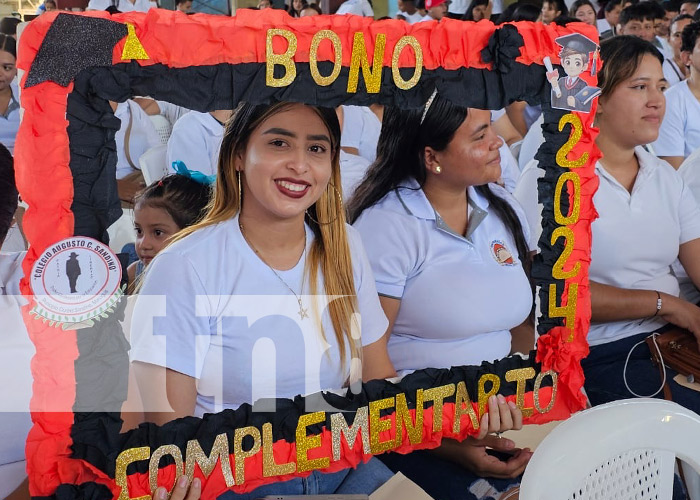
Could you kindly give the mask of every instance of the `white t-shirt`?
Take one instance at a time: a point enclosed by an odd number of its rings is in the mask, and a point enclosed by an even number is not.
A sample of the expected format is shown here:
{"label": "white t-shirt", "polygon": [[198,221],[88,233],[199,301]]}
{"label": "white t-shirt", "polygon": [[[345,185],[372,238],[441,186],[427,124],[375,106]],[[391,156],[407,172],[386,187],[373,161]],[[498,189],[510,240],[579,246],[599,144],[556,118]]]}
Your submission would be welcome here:
{"label": "white t-shirt", "polygon": [[336,14],[340,15],[345,14],[352,14],[360,16],[368,16],[373,17],[374,13],[372,7],[367,0],[347,0],[341,4],[336,12]]}
{"label": "white t-shirt", "polygon": [[673,59],[665,56],[662,68],[665,79],[668,81],[670,87],[684,80],[683,74],[678,66]]}
{"label": "white t-shirt", "polygon": [[[523,323],[533,305],[530,285],[520,263],[514,239],[499,218],[489,211],[489,204],[473,187],[468,190],[470,205],[469,228],[466,237],[453,233],[436,212],[415,180],[406,180],[400,188],[392,191],[375,205],[365,210],[355,224],[363,238],[380,294],[401,299],[401,304],[388,345],[389,354],[399,373],[431,367],[438,368],[478,364],[503,358],[509,354],[511,346],[510,329]],[[526,238],[529,237],[525,219],[515,200],[500,186],[489,185],[495,194],[509,202],[521,219]]]}
{"label": "white t-shirt", "polygon": [[22,318],[21,310],[24,300],[19,294],[19,282],[23,275],[21,264],[26,252],[0,254],[0,321],[2,325],[0,339],[0,383],[3,388],[3,396],[0,402],[0,498],[5,498],[26,478],[25,463],[25,441],[32,424],[29,412],[29,403],[32,393],[32,377],[30,369],[30,362],[35,353],[35,348],[30,340]]}
{"label": "white t-shirt", "polygon": [[340,163],[343,200],[345,202],[349,200],[364,177],[371,164],[368,160],[360,156],[348,153],[342,150],[340,152]]}
{"label": "white t-shirt", "polygon": [[[195,417],[271,397],[285,398],[342,388],[349,375],[342,373],[337,341],[324,301],[322,277],[320,270],[317,299],[325,334],[324,342],[314,318],[310,288],[304,273],[305,261],[313,242],[313,231],[307,227],[307,248],[303,258],[291,270],[273,272],[248,245],[241,233],[237,218],[201,230],[163,250],[147,268],[144,284],[136,304],[132,324],[132,359],[166,367],[199,380]],[[361,325],[362,345],[374,343],[385,334],[388,322],[380,305],[370,267],[357,232],[348,225],[348,235]],[[310,316],[301,320],[297,300],[287,285],[300,296]],[[351,363],[348,356],[345,366],[347,372]]]}
{"label": "white t-shirt", "polygon": [[700,103],[689,89],[687,79],[675,85],[665,92],[666,102],[666,112],[660,128],[658,139],[652,145],[655,152],[658,156],[680,156],[687,157],[696,149],[700,148]]}
{"label": "white t-shirt", "polygon": [[167,146],[167,166],[174,172],[172,165],[174,161],[182,161],[190,171],[198,171],[206,175],[216,175],[219,153],[224,132],[224,126],[209,113],[203,113],[195,111],[190,111],[182,116],[175,124]]}
{"label": "white t-shirt", "polygon": [[[679,175],[682,177],[687,186],[693,194],[696,200],[700,200],[700,149],[697,149],[684,161],[678,170]],[[700,293],[688,276],[678,259],[673,265],[673,271],[679,281],[681,293],[681,297],[690,302],[696,304],[700,303]]]}
{"label": "white t-shirt", "polygon": [[608,21],[604,18],[602,19],[597,19],[596,23],[597,27],[597,32],[602,33],[606,31],[611,29],[611,27]]}
{"label": "white t-shirt", "polygon": [[[627,289],[655,290],[678,296],[679,292],[678,281],[671,271],[671,266],[677,258],[680,245],[700,237],[700,210],[692,193],[681,177],[669,164],[639,147],[635,150],[640,166],[631,194],[598,163],[595,167],[601,184],[592,199],[600,217],[591,224],[592,237],[591,264],[589,270],[590,281]],[[666,323],[659,317],[640,320],[629,320],[592,324],[588,336],[589,345],[598,345],[646,332],[651,332]],[[541,205],[537,204],[536,179],[542,175],[534,160],[523,173],[515,194],[525,208],[533,234],[540,225]]]}
{"label": "white t-shirt", "polygon": [[[141,12],[146,12],[152,8],[157,8],[158,6],[156,2],[148,0],[135,0],[133,4],[130,0],[115,0],[117,9],[121,12],[130,12],[134,11]],[[112,0],[90,0],[86,10],[98,10],[103,11],[113,5]]]}
{"label": "white t-shirt", "polygon": [[542,125],[544,121],[544,116],[540,115],[533,123],[528,130],[523,140],[520,150],[518,161],[521,172],[523,172],[525,168],[535,156],[540,147],[544,142],[544,137],[542,129]]}
{"label": "white t-shirt", "polygon": [[341,147],[350,147],[358,149],[360,156],[366,159],[371,163],[376,159],[377,144],[381,129],[382,124],[378,117],[369,107],[359,106],[343,106],[343,127],[341,137]]}
{"label": "white t-shirt", "polygon": [[409,24],[414,24],[421,21],[423,17],[418,10],[412,14],[408,14],[404,12],[397,13],[404,17]]}
{"label": "white t-shirt", "polygon": [[117,148],[117,166],[116,175],[117,179],[121,179],[135,171],[130,164],[125,153],[126,133],[131,119],[131,129],[129,135],[129,155],[134,166],[139,168],[139,158],[151,148],[161,144],[160,138],[148,114],[133,99],[118,104],[114,114],[121,122],[120,129],[116,132],[115,137]]}

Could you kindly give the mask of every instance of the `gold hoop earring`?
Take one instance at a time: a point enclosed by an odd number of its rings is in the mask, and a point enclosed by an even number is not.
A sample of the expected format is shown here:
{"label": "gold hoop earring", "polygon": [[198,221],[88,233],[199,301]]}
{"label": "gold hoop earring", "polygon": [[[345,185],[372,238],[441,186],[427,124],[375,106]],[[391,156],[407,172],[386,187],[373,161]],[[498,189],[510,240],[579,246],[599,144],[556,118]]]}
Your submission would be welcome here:
{"label": "gold hoop earring", "polygon": [[434,169],[435,174],[440,174],[442,170],[440,165],[437,165]]}
{"label": "gold hoop earring", "polygon": [[[313,218],[313,217],[307,208],[305,213],[310,219],[318,225],[328,225],[333,223],[338,219],[338,215],[330,221],[326,222],[321,222]],[[331,183],[328,185],[333,188],[338,199],[340,206],[341,213],[344,209],[343,201],[342,200],[342,196],[339,190]]]}
{"label": "gold hoop earring", "polygon": [[239,213],[240,213],[242,209],[242,188],[241,175],[241,171],[236,170],[236,173],[238,189],[238,193]]}

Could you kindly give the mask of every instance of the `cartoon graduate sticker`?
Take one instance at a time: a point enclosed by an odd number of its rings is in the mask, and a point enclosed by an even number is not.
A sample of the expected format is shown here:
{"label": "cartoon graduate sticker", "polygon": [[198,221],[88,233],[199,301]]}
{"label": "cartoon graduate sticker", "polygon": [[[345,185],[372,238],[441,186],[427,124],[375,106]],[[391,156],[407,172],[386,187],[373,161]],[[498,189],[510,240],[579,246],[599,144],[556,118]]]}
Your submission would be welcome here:
{"label": "cartoon graduate sticker", "polygon": [[552,86],[551,97],[551,107],[555,108],[589,113],[593,99],[599,95],[601,91],[598,87],[590,86],[579,76],[588,69],[591,59],[592,63],[591,75],[595,77],[596,69],[596,57],[598,45],[588,38],[578,33],[561,36],[555,40],[562,48],[559,55],[562,66],[567,76],[559,79],[559,72],[552,67],[551,61],[548,57],[544,60],[547,71],[546,76]]}

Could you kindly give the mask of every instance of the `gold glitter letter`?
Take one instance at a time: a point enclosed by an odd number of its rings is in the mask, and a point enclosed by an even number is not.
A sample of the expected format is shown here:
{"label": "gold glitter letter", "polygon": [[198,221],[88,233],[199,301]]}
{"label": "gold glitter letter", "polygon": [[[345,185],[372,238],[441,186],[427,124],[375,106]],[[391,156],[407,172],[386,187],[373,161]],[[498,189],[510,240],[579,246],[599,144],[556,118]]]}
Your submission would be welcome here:
{"label": "gold glitter letter", "polygon": [[536,373],[533,367],[527,367],[525,368],[508,370],[505,375],[505,380],[509,382],[517,381],[516,396],[516,405],[520,408],[524,418],[533,415],[533,408],[525,408],[524,397],[526,381],[535,377]]}
{"label": "gold glitter letter", "polygon": [[479,420],[476,415],[470,398],[466,389],[466,385],[463,381],[458,383],[456,387],[455,404],[455,413],[453,425],[453,434],[459,434],[461,425],[462,416],[466,414],[470,416],[472,426],[475,430],[479,430]]}
{"label": "gold glitter letter", "polygon": [[565,226],[561,226],[556,228],[552,233],[551,238],[551,243],[553,246],[560,237],[564,237],[566,241],[564,249],[552,268],[552,276],[556,279],[567,279],[576,276],[580,270],[580,263],[576,262],[570,271],[564,271],[563,267],[571,255],[574,248],[575,239],[574,232],[569,228]]}
{"label": "gold glitter letter", "polygon": [[405,394],[401,393],[396,396],[396,409],[395,418],[396,424],[395,443],[395,447],[399,447],[403,441],[403,426],[405,425],[406,431],[408,435],[410,443],[415,445],[423,441],[423,413],[424,409],[423,390],[418,389],[416,393],[415,422],[413,422],[408,408]]}
{"label": "gold glitter letter", "polygon": [[[149,463],[149,480],[152,496],[158,487],[157,482],[157,477],[161,458],[166,455],[172,456],[175,462],[176,470],[175,478],[179,477],[184,473],[182,453],[179,447],[175,445],[163,445],[156,449],[154,453],[151,456]],[[176,478],[168,491],[172,492],[176,482]],[[189,473],[188,477],[192,477]]]}
{"label": "gold glitter letter", "polygon": [[[570,171],[562,174],[557,181],[554,197],[554,216],[557,223],[564,226],[574,224],[579,220],[580,212],[580,195],[581,183],[579,175],[575,172]],[[561,211],[561,199],[563,187],[566,181],[571,181],[573,186],[574,193],[573,200],[573,206],[570,215],[564,216]]]}
{"label": "gold glitter letter", "polygon": [[[294,33],[287,30],[279,29],[268,29],[266,41],[266,85],[270,87],[284,87],[290,85],[294,80],[296,76],[296,68],[293,59],[297,49],[297,39]],[[282,36],[288,41],[288,47],[285,53],[276,55],[273,51],[273,45],[272,41],[274,36]],[[275,65],[281,65],[285,67],[285,75],[281,78],[274,78],[274,69]]]}
{"label": "gold glitter letter", "polygon": [[186,457],[186,475],[190,478],[194,477],[195,464],[197,464],[206,478],[211,474],[216,464],[217,460],[221,460],[221,467],[227,488],[235,485],[230,463],[228,439],[226,433],[217,435],[208,457],[197,440],[191,440],[187,442]]}
{"label": "gold glitter letter", "polygon": [[309,437],[307,434],[307,426],[326,421],[326,416],[324,411],[319,411],[299,417],[296,433],[297,467],[297,472],[304,472],[328,467],[330,463],[330,457],[323,457],[310,460],[309,461],[307,451],[321,446],[321,436],[319,435]]}
{"label": "gold glitter letter", "polygon": [[148,60],[149,57],[135,32],[135,28],[133,24],[127,23],[128,34],[122,53],[121,60],[127,60],[131,59],[136,60]]}
{"label": "gold glitter letter", "polygon": [[[395,85],[400,89],[405,90],[413,88],[418,82],[422,74],[423,60],[423,56],[422,49],[417,39],[412,36],[403,36],[398,42],[394,48],[392,56],[392,74]],[[416,62],[413,76],[407,81],[403,80],[399,71],[399,67],[398,63],[402,50],[407,46],[411,46],[414,51]]]}
{"label": "gold glitter letter", "polygon": [[275,463],[273,447],[272,425],[269,423],[264,423],[262,429],[263,468],[263,477],[281,476],[294,473],[296,469],[296,464],[292,462],[280,464]]}
{"label": "gold glitter letter", "polygon": [[[487,406],[489,397],[498,393],[500,386],[500,378],[494,374],[483,374],[480,378],[478,384],[478,408],[480,416],[484,415],[486,406]],[[485,386],[487,381],[491,381],[491,389],[487,392],[485,392]]]}
{"label": "gold glitter letter", "polygon": [[344,417],[341,413],[336,413],[331,415],[332,446],[333,458],[334,462],[340,460],[341,450],[340,440],[342,435],[351,450],[356,441],[358,433],[361,433],[363,449],[364,454],[371,454],[369,432],[368,407],[360,407],[356,412],[352,425],[349,428]]}
{"label": "gold glitter letter", "polygon": [[572,124],[572,131],[569,139],[559,150],[556,154],[556,161],[559,166],[566,168],[575,168],[583,166],[587,163],[589,156],[589,152],[584,152],[581,157],[575,160],[566,159],[568,154],[580,140],[582,136],[582,130],[583,126],[580,118],[572,113],[568,113],[561,118],[559,122],[559,131],[561,132],[567,123]]}
{"label": "gold glitter letter", "polygon": [[571,332],[567,341],[571,342],[573,340],[575,319],[577,307],[577,297],[578,283],[570,283],[568,291],[567,306],[556,306],[556,284],[552,283],[549,288],[549,317],[561,317],[565,318],[566,326]]}
{"label": "gold glitter letter", "polygon": [[[330,85],[336,80],[340,73],[342,66],[342,45],[339,36],[334,32],[330,30],[321,30],[314,35],[311,42],[309,58],[309,66],[311,74],[315,82],[320,86],[326,86]],[[332,42],[334,53],[334,66],[333,70],[329,76],[325,77],[321,75],[318,69],[318,49],[320,44],[323,39],[328,39]]]}
{"label": "gold glitter letter", "polygon": [[433,432],[441,432],[443,427],[443,403],[445,398],[452,396],[455,392],[455,384],[449,384],[447,385],[441,386],[424,390],[423,394],[424,398],[424,401],[433,401]]}
{"label": "gold glitter letter", "polygon": [[370,439],[370,446],[372,454],[377,454],[394,448],[394,443],[392,440],[380,441],[380,433],[391,429],[391,422],[390,418],[380,419],[380,410],[391,408],[395,405],[395,398],[392,397],[370,402],[369,407]]}
{"label": "gold glitter letter", "polygon": [[386,39],[386,35],[381,33],[376,34],[374,55],[372,67],[370,69],[364,36],[363,32],[355,32],[351,56],[351,64],[349,73],[347,93],[356,93],[358,84],[359,74],[359,69],[362,68],[363,77],[367,93],[378,93],[381,86],[381,80]]}
{"label": "gold glitter letter", "polygon": [[[538,374],[534,384],[534,405],[538,412],[543,414],[549,412],[553,407],[555,403],[557,389],[558,377],[557,373],[552,370]],[[552,377],[552,392],[551,399],[547,407],[543,409],[541,408],[539,392],[543,378],[548,375]]]}
{"label": "gold glitter letter", "polygon": [[150,495],[132,498],[129,496],[126,469],[129,464],[137,461],[148,460],[150,455],[150,447],[139,447],[137,448],[130,448],[121,452],[117,457],[115,469],[115,484],[122,489],[121,490],[118,500],[149,500],[151,499]]}
{"label": "gold glitter letter", "polygon": [[[245,458],[253,456],[260,451],[261,445],[261,437],[260,432],[255,426],[248,426],[246,427],[235,429],[233,448],[234,447],[235,484],[240,485],[244,483],[245,479],[245,475],[244,462]],[[253,439],[253,445],[250,450],[246,451],[242,450],[243,440],[246,436],[251,436]]]}

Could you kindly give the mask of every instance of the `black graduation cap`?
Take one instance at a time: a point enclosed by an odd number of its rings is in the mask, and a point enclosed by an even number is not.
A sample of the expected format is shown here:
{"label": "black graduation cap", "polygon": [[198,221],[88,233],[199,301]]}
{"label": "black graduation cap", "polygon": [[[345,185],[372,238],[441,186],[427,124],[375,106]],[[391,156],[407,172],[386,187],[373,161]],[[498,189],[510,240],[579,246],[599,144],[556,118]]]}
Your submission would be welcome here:
{"label": "black graduation cap", "polygon": [[[597,52],[598,48],[597,43],[586,37],[578,33],[568,34],[554,39],[562,47],[571,49],[590,56],[590,53]],[[591,58],[592,62],[591,71],[591,75],[595,77],[596,71],[596,53]]]}

